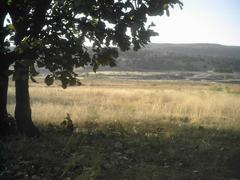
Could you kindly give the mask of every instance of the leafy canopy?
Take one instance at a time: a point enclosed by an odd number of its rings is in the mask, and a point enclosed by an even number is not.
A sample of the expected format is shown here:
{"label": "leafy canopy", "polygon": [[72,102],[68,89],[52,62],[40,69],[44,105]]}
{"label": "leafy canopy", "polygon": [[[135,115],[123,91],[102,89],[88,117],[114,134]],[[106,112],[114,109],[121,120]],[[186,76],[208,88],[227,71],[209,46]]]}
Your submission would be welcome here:
{"label": "leafy canopy", "polygon": [[[100,65],[106,65],[115,66],[118,55],[118,46],[122,51],[126,51],[132,48],[137,50],[150,42],[150,37],[158,34],[152,30],[153,23],[147,26],[147,17],[161,15],[165,13],[169,16],[169,9],[177,4],[182,8],[182,3],[178,0],[40,0],[4,0],[4,11],[10,14],[12,21],[5,29],[5,35],[1,33],[1,37],[5,37],[10,34],[13,41],[16,46],[14,53],[15,60],[31,67],[31,75],[35,76],[37,73],[34,68],[34,63],[39,67],[46,67],[51,73],[46,77],[45,82],[50,85],[57,79],[61,80],[64,89],[69,84],[77,84],[76,74],[73,70],[78,67],[92,66],[95,72]],[[83,43],[88,39],[92,44],[92,48],[88,49]],[[9,43],[5,44],[1,43],[5,47],[9,46]],[[0,53],[10,54],[5,51]]]}

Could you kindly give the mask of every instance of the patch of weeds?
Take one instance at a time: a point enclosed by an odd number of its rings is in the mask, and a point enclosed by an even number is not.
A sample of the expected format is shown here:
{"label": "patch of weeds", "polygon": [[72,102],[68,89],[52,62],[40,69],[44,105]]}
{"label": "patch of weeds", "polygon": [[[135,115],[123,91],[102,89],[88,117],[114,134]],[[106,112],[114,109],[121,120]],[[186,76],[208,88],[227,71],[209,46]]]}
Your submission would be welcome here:
{"label": "patch of weeds", "polygon": [[97,130],[98,126],[98,122],[97,124],[96,120],[92,120],[94,119],[87,121],[83,124],[84,130],[88,132],[90,134],[92,134]]}
{"label": "patch of weeds", "polygon": [[224,90],[224,88],[220,86],[212,86],[208,89],[212,91],[216,91],[220,92]]}
{"label": "patch of weeds", "polygon": [[136,108],[133,106],[128,106],[127,109],[128,112],[132,114],[136,112]]}
{"label": "patch of weeds", "polygon": [[181,117],[180,116],[179,121],[183,123],[187,123],[191,122],[191,119],[188,117]]}

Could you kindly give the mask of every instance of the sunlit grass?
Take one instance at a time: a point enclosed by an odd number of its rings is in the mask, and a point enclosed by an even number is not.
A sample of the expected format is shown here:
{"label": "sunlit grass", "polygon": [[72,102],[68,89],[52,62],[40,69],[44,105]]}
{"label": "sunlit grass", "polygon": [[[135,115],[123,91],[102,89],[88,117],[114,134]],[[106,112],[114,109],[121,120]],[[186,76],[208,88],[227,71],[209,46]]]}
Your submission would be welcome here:
{"label": "sunlit grass", "polygon": [[[41,136],[37,139],[22,136],[8,137],[3,141],[0,140],[0,148],[4,146],[2,153],[3,164],[0,168],[1,175],[7,179],[23,179],[28,177],[32,179],[135,179],[141,180],[152,179],[239,179],[240,145],[239,147],[240,136],[239,132],[240,126],[240,114],[239,110],[240,104],[240,85],[176,81],[142,81],[96,80],[88,79],[83,81],[84,86],[76,87],[70,87],[65,90],[56,85],[48,87],[42,83],[30,85],[31,101],[34,120],[41,132]],[[70,113],[75,128],[73,134],[65,127],[60,125],[67,113]],[[9,90],[9,109],[13,114],[14,108],[14,88],[12,84]]]}
{"label": "sunlit grass", "polygon": [[[217,128],[240,128],[240,86],[223,84],[200,83],[164,81],[160,82],[154,81],[150,82],[140,81],[124,81],[120,82],[116,81],[92,80],[85,80],[83,86],[75,87],[70,87],[65,90],[56,85],[52,87],[47,87],[43,84],[32,84],[30,88],[33,119],[40,124],[55,123],[61,122],[66,115],[66,113],[70,113],[74,123],[80,123],[91,120],[98,122],[109,122],[122,121],[126,122],[137,121],[143,122],[158,121],[172,121],[178,123],[189,123],[193,125],[209,126]],[[9,91],[9,112],[14,113],[14,89],[12,86]]]}

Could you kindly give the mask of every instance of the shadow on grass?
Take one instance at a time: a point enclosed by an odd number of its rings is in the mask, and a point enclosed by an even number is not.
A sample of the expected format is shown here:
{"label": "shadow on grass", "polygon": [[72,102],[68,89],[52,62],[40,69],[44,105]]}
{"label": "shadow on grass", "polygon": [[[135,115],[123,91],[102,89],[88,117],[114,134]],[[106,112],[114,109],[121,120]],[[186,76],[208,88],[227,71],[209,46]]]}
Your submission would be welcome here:
{"label": "shadow on grass", "polygon": [[139,122],[131,123],[107,123],[97,124],[93,122],[89,122],[78,126],[75,133],[71,134],[62,128],[55,126],[41,127],[42,131],[42,136],[36,139],[15,136],[2,138],[0,142],[1,149],[0,153],[1,163],[0,179],[62,179],[143,179],[195,179],[239,179],[240,175],[239,171],[240,167],[240,132],[209,129],[202,127],[193,127],[185,123],[180,124],[168,123],[143,123]]}

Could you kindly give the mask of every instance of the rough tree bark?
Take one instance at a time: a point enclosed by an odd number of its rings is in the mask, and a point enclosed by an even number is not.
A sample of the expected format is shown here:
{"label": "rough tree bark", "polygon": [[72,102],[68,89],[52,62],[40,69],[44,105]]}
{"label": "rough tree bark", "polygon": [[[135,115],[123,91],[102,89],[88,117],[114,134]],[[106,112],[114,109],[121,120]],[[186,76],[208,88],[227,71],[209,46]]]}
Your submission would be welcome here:
{"label": "rough tree bark", "polygon": [[23,65],[19,63],[16,62],[15,67],[15,79],[16,95],[16,99],[15,116],[19,132],[31,137],[39,135],[39,131],[38,130],[34,125],[32,121],[31,113],[31,109],[29,91],[29,83],[28,85],[29,77],[29,69]]}
{"label": "rough tree bark", "polygon": [[[8,74],[8,69],[9,65],[8,61],[3,61],[3,59],[0,60],[2,60],[0,64],[0,136],[10,135],[11,134],[15,134],[16,132],[16,126],[15,119],[8,114],[7,109],[7,104],[8,86],[9,79]],[[2,57],[0,54],[0,58]]]}
{"label": "rough tree bark", "polygon": [[7,116],[8,112],[7,114],[7,101],[8,85],[8,80],[9,82],[8,77],[7,70],[1,70],[0,73],[0,121],[4,120]]}

